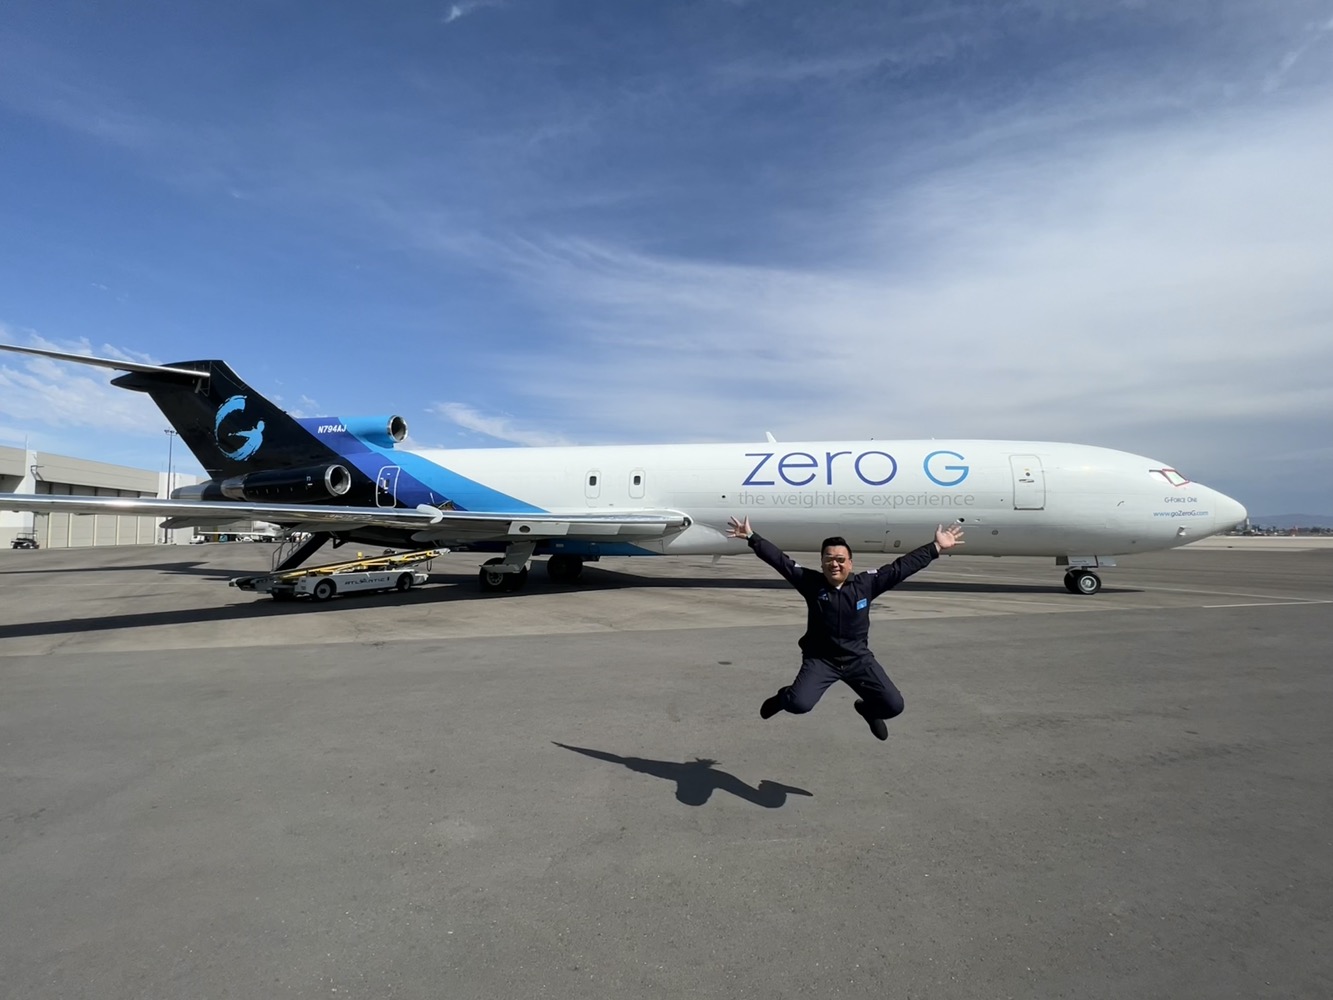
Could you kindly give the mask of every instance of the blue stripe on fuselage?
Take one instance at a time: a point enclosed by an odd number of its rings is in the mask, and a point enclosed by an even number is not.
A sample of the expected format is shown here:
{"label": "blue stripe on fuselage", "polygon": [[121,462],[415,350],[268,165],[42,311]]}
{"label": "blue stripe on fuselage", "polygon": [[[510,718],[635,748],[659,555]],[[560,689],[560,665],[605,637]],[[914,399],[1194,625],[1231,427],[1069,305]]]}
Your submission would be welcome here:
{"label": "blue stripe on fuselage", "polygon": [[[317,432],[316,427],[328,424],[325,420],[298,420],[304,428],[374,481],[378,480],[380,471],[387,466],[401,469],[395,494],[398,504],[413,507],[422,504],[438,506],[449,500],[458,510],[509,513],[544,513],[544,508],[532,505],[450,470],[414,453],[376,445],[345,431]],[[521,456],[522,449],[515,449],[516,457]]]}

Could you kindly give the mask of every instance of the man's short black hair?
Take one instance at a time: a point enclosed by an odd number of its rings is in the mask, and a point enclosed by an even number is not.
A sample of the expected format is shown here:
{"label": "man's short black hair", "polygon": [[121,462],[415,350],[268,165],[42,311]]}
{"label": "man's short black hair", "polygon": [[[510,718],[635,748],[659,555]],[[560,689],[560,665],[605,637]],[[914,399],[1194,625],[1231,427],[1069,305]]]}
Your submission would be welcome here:
{"label": "man's short black hair", "polygon": [[830,547],[843,547],[847,549],[850,558],[852,555],[852,550],[844,537],[840,536],[830,536],[821,543],[820,551],[821,555]]}

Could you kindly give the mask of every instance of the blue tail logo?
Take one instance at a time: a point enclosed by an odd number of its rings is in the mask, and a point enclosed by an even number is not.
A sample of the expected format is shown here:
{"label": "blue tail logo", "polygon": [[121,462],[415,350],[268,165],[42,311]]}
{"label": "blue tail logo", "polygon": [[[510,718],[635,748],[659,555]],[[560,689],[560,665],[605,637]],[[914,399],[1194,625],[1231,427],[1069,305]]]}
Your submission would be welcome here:
{"label": "blue tail logo", "polygon": [[215,437],[219,447],[227,458],[237,461],[243,461],[254,455],[259,449],[263,442],[264,421],[260,419],[252,429],[228,429],[225,433],[229,440],[240,438],[241,442],[234,450],[228,451],[223,442],[224,433],[222,426],[225,419],[233,414],[244,412],[247,399],[243,394],[229,397],[217,410],[215,425]]}

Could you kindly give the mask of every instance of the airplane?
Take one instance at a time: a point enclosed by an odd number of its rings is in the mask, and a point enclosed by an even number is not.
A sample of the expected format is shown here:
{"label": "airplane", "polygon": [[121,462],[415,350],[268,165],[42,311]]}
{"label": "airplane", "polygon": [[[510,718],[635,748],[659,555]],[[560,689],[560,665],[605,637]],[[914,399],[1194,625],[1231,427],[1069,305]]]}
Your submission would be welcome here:
{"label": "airplane", "polygon": [[856,553],[906,552],[930,540],[938,523],[957,522],[966,529],[966,544],[951,555],[1054,557],[1070,594],[1093,595],[1103,588],[1098,569],[1115,565],[1115,556],[1169,549],[1239,526],[1248,517],[1243,504],[1150,458],[1102,447],[1050,442],[990,440],[883,440],[749,443],[542,447],[411,451],[397,447],[408,433],[401,415],[294,418],[256,392],[219,359],[152,365],[0,344],[0,349],[121,371],[111,384],[149,395],[211,478],[173,490],[170,499],[0,494],[0,510],[165,516],[168,529],[255,519],[280,526],[295,539],[308,535],[275,569],[294,569],[325,544],[357,543],[413,550],[450,548],[492,555],[477,571],[482,592],[511,594],[525,586],[533,558],[543,557],[550,580],[567,583],[579,579],[585,563],[612,556],[733,555],[749,552],[746,543],[725,534],[730,515],[747,515],[765,536],[787,551],[817,551],[823,538],[841,534]]}

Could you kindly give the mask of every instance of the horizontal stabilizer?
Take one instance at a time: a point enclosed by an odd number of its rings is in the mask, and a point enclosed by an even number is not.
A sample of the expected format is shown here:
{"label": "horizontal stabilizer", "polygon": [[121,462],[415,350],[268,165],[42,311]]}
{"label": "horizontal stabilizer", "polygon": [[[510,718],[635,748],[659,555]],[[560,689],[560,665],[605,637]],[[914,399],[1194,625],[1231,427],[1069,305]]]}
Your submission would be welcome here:
{"label": "horizontal stabilizer", "polygon": [[167,366],[150,365],[114,359],[96,358],[96,357],[0,344],[0,350],[45,357],[57,360],[73,362],[120,371],[196,379],[209,379],[210,372]]}

